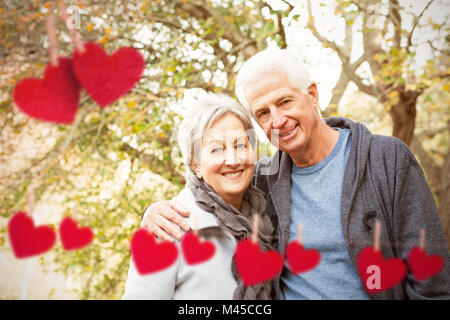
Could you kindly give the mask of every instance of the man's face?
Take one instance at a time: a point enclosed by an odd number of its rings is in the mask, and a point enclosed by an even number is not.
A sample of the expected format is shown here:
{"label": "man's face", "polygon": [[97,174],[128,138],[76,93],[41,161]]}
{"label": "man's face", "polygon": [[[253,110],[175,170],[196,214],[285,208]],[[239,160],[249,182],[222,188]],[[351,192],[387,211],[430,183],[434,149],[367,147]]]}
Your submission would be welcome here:
{"label": "man's face", "polygon": [[282,151],[289,153],[301,150],[307,148],[309,143],[315,132],[317,125],[321,119],[316,109],[318,98],[316,85],[312,84],[308,90],[308,94],[304,94],[299,90],[291,86],[287,76],[281,73],[270,73],[247,85],[246,91],[247,99],[252,112],[257,122],[265,132],[270,141]]}

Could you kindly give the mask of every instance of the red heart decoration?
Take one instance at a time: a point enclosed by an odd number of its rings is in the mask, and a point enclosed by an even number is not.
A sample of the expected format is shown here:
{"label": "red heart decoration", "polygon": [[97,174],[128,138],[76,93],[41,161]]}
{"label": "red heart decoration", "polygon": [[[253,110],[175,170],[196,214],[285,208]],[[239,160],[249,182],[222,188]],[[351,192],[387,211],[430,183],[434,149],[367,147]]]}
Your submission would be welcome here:
{"label": "red heart decoration", "polygon": [[61,240],[64,250],[70,250],[79,249],[86,246],[91,243],[94,236],[93,231],[88,227],[78,228],[77,222],[71,218],[67,217],[61,222],[59,230]]}
{"label": "red heart decoration", "polygon": [[85,51],[82,53],[75,51],[73,58],[73,67],[75,75],[88,94],[99,106],[104,107],[112,103],[131,89],[140,78],[143,72],[145,64],[144,59],[138,50],[131,48],[120,48],[112,54],[108,56],[100,45],[91,42],[84,44]]}
{"label": "red heart decoration", "polygon": [[192,265],[204,262],[212,258],[214,254],[216,249],[213,243],[209,241],[203,241],[202,243],[194,232],[187,232],[183,237],[181,244],[183,252],[184,257],[188,265]]}
{"label": "red heart decoration", "polygon": [[312,270],[319,264],[321,256],[319,251],[314,249],[305,250],[302,244],[297,241],[292,241],[287,247],[286,252],[286,256],[288,263],[290,269],[292,273],[297,274]]}
{"label": "red heart decoration", "polygon": [[441,256],[437,255],[427,255],[425,250],[424,250],[419,247],[413,247],[410,252],[408,258],[409,263],[414,276],[418,280],[423,280],[433,276],[439,273],[443,267],[444,262]]}
{"label": "red heart decoration", "polygon": [[406,274],[406,267],[403,261],[398,258],[392,258],[384,260],[382,253],[376,250],[371,246],[362,249],[358,258],[358,272],[367,291],[371,294],[387,290],[401,282]]}
{"label": "red heart decoration", "polygon": [[37,119],[56,123],[67,124],[72,123],[75,118],[79,103],[80,91],[80,86],[73,72],[71,59],[63,57],[59,57],[57,67],[50,64],[46,66],[43,79],[28,78],[22,80],[16,85],[13,93],[13,97],[16,104],[21,111],[30,116]]}
{"label": "red heart decoration", "polygon": [[155,236],[144,229],[140,228],[133,235],[131,242],[131,246],[132,256],[137,269],[140,274],[146,274],[162,270],[172,265],[178,257],[178,250],[174,243],[168,242],[157,243]]}
{"label": "red heart decoration", "polygon": [[55,243],[56,239],[56,235],[53,229],[49,226],[43,226],[35,227],[34,224],[33,219],[23,212],[18,212],[9,220],[8,227],[9,236],[13,251],[17,258],[24,258],[41,254],[51,249]]}
{"label": "red heart decoration", "polygon": [[261,252],[257,243],[253,243],[249,238],[238,243],[235,254],[235,260],[237,269],[245,286],[253,285],[270,280],[276,276],[281,272],[283,265],[283,259],[279,253],[273,250],[264,252]]}

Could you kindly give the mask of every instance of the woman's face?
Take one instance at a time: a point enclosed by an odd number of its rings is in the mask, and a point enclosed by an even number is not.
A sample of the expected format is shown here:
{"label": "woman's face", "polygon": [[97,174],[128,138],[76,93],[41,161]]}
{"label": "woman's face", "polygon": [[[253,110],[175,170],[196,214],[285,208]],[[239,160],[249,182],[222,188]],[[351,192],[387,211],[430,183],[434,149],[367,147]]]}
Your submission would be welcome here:
{"label": "woman's face", "polygon": [[214,189],[218,195],[222,197],[225,201],[239,209],[244,194],[248,187],[254,172],[254,156],[245,127],[240,119],[231,113],[227,113],[216,120],[210,128],[206,131],[202,138],[200,164],[194,166],[197,176],[204,179],[206,183]]}

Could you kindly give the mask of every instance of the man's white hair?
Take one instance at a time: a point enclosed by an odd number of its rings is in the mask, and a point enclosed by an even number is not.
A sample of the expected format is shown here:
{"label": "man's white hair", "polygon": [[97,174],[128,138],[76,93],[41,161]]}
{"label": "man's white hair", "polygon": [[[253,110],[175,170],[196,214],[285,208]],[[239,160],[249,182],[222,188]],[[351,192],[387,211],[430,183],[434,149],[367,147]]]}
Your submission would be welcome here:
{"label": "man's white hair", "polygon": [[247,99],[247,92],[246,92],[248,84],[259,79],[270,76],[275,73],[281,73],[286,75],[292,87],[296,88],[306,95],[309,87],[313,82],[310,77],[298,55],[288,49],[268,48],[259,52],[246,61],[238,73],[236,80],[236,84],[235,91],[239,101],[251,115],[251,111]]}
{"label": "man's white hair", "polygon": [[256,138],[250,116],[241,105],[230,97],[222,94],[214,94],[210,93],[196,101],[196,105],[190,106],[187,114],[184,118],[180,125],[178,133],[178,141],[181,152],[183,156],[183,160],[193,174],[195,172],[192,163],[198,163],[201,147],[202,138],[205,132],[221,117],[226,114],[233,114],[241,120],[248,135],[250,144],[254,146]]}

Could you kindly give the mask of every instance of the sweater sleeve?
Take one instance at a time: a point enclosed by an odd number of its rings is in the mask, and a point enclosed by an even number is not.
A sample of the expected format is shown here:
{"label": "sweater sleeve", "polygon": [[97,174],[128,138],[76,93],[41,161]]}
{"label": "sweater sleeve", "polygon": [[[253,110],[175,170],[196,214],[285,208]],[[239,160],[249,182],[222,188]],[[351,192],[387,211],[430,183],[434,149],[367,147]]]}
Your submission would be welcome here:
{"label": "sweater sleeve", "polygon": [[[397,253],[407,264],[407,274],[405,280],[405,290],[409,299],[450,299],[450,283],[449,254],[446,239],[434,199],[421,168],[405,144],[401,144],[399,151],[404,155],[399,157],[402,161],[395,173],[395,184],[393,209],[394,217],[393,224]],[[430,278],[420,281],[415,279],[411,270],[408,258],[409,253],[412,248],[419,245],[420,233],[421,228],[425,228],[425,249],[428,255],[440,255],[444,261],[444,266],[438,274]]]}

